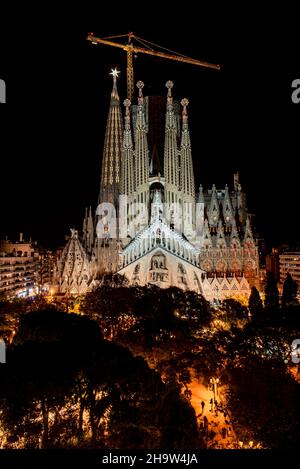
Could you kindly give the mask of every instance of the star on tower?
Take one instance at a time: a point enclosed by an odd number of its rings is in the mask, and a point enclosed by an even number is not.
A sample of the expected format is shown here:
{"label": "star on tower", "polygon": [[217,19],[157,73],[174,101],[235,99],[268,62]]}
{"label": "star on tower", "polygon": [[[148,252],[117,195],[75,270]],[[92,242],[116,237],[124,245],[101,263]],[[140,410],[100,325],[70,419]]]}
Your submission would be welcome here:
{"label": "star on tower", "polygon": [[119,73],[121,72],[116,69],[118,68],[113,68],[115,69],[111,69],[110,75],[112,75],[114,79],[119,77]]}
{"label": "star on tower", "polygon": [[115,69],[111,69],[110,75],[113,77],[113,88],[111,96],[119,100],[119,98],[117,88],[117,79],[120,72],[120,71],[117,70],[117,68],[113,68]]}

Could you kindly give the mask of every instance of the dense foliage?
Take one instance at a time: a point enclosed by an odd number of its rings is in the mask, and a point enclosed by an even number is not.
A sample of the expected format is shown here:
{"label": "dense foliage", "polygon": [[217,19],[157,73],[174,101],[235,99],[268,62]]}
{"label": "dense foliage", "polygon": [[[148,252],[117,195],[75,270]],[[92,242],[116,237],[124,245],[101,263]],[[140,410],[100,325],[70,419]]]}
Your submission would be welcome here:
{"label": "dense foliage", "polygon": [[[193,409],[181,396],[174,383],[170,386],[163,384],[158,373],[150,369],[142,357],[134,357],[128,349],[114,343],[103,340],[101,331],[97,324],[85,316],[65,313],[53,310],[28,313],[22,318],[18,331],[8,352],[6,365],[0,367],[1,384],[0,395],[0,427],[1,445],[5,448],[85,447],[136,448],[142,447],[157,448],[163,443],[169,447],[183,448],[197,439],[197,428]],[[168,402],[168,407],[164,408],[164,402]]]}
{"label": "dense foliage", "polygon": [[[104,278],[101,285],[81,299],[79,306],[80,314],[67,314],[58,310],[58,304],[54,302],[49,306],[42,298],[29,302],[22,301],[0,306],[6,313],[0,327],[5,323],[17,330],[7,354],[7,364],[0,367],[0,444],[6,448],[23,447],[29,448],[52,447],[167,448],[174,449],[206,447],[198,432],[195,413],[184,391],[195,377],[206,386],[213,375],[219,377],[225,393],[223,397],[231,416],[231,421],[240,440],[253,439],[268,448],[295,447],[299,444],[299,380],[291,362],[291,342],[299,337],[300,323],[300,307],[296,301],[295,285],[287,278],[280,307],[277,286],[271,274],[267,277],[264,305],[257,289],[253,286],[247,307],[230,298],[217,305],[211,305],[199,294],[174,288],[160,289],[153,286],[141,287],[129,287],[124,278],[117,276]],[[62,304],[65,311],[70,310],[69,304]]]}

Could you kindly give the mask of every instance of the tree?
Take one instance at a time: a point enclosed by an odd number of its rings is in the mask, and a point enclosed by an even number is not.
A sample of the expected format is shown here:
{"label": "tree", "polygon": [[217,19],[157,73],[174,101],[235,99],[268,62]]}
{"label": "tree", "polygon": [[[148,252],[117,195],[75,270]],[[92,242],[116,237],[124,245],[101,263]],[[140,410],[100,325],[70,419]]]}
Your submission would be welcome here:
{"label": "tree", "polygon": [[[197,429],[194,412],[190,405],[180,397],[180,387],[174,390],[172,403],[165,397],[169,387],[162,382],[160,374],[149,367],[147,363],[142,357],[133,355],[129,349],[111,341],[103,340],[100,327],[97,323],[86,316],[61,312],[53,310],[30,312],[22,317],[15,337],[8,349],[7,360],[9,366],[0,367],[0,438],[5,435],[1,443],[6,448],[69,448],[73,447],[90,448],[161,448],[164,441],[168,441],[171,446],[184,448],[189,441],[196,447],[196,437]],[[160,420],[159,415],[163,412],[166,405],[167,422]]]}
{"label": "tree", "polygon": [[237,327],[244,324],[248,318],[247,308],[238,301],[234,299],[230,298],[231,299],[225,299],[222,303],[217,314],[214,316],[223,321],[232,327]]}
{"label": "tree", "polygon": [[277,286],[277,282],[274,275],[272,271],[267,271],[266,283],[265,288],[265,307],[276,309],[280,308],[279,307],[279,295]]}
{"label": "tree", "polygon": [[287,371],[285,364],[275,360],[266,360],[259,357],[248,356],[242,365],[228,370],[230,382],[229,406],[233,419],[235,419],[240,430],[240,438],[244,440],[247,430],[251,432],[255,441],[260,441],[267,449],[298,448],[300,441],[300,420],[294,417],[299,414],[300,387]]}
{"label": "tree", "polygon": [[256,287],[254,285],[251,289],[251,293],[249,297],[248,307],[251,314],[253,317],[259,316],[263,309],[263,304],[259,293]]}
{"label": "tree", "polygon": [[287,306],[287,305],[295,303],[297,301],[296,298],[297,294],[298,286],[297,282],[293,279],[289,272],[288,274],[287,272],[286,278],[283,285],[282,304],[282,306]]}
{"label": "tree", "polygon": [[[134,297],[135,289],[123,285],[119,286],[113,285],[108,282],[99,286],[92,291],[86,294],[80,306],[82,312],[89,316],[96,321],[100,323],[105,337],[114,337],[120,329],[124,330],[124,321],[121,319],[130,315],[134,302]],[[117,281],[122,280],[122,276],[116,276]]]}
{"label": "tree", "polygon": [[203,443],[199,437],[197,429],[197,422],[195,412],[190,403],[180,395],[178,394],[178,390],[171,383],[162,403],[162,407],[158,412],[158,418],[160,422],[162,432],[161,437],[161,448],[177,450],[184,449],[189,449],[201,446]]}

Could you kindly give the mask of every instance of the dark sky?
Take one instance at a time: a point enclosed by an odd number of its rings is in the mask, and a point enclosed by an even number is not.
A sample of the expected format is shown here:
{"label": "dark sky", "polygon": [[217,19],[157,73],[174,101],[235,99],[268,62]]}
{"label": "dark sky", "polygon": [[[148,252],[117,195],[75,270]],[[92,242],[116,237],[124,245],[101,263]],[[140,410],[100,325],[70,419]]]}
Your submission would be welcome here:
{"label": "dark sky", "polygon": [[259,10],[221,11],[213,4],[210,12],[202,10],[194,12],[190,6],[171,15],[158,9],[151,13],[144,11],[134,19],[117,10],[112,14],[77,15],[75,20],[52,11],[41,13],[39,21],[29,20],[2,35],[0,77],[7,82],[7,104],[0,107],[1,202],[0,233],[14,237],[20,230],[49,246],[60,244],[71,226],[81,228],[85,205],[91,205],[95,208],[99,187],[103,140],[111,86],[110,68],[116,66],[122,71],[118,87],[123,102],[125,95],[126,59],[123,51],[104,46],[94,47],[85,41],[88,30],[100,36],[127,33],[130,29],[137,35],[192,57],[222,64],[222,72],[208,71],[192,66],[139,55],[135,61],[135,77],[145,82],[144,94],[166,94],[165,81],[174,80],[174,98],[187,97],[190,101],[189,114],[196,182],[210,187],[214,183],[221,187],[232,183],[233,172],[240,171],[242,186],[247,190],[249,211],[256,213],[256,227],[266,237],[269,246],[282,242],[299,242],[299,180],[300,106],[291,102],[291,81],[300,77],[299,28],[297,16],[290,11],[270,11],[263,13]]}

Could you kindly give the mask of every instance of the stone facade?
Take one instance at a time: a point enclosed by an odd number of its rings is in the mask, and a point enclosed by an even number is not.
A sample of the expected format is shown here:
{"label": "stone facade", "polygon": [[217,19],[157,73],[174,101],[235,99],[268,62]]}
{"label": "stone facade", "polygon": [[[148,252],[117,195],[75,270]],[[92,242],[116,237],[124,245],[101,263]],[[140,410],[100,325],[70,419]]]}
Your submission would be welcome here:
{"label": "stone facade", "polygon": [[[251,285],[257,283],[259,269],[257,245],[252,233],[251,220],[247,212],[245,195],[240,184],[238,174],[234,175],[233,189],[217,189],[215,185],[205,192],[201,184],[197,193],[195,189],[191,144],[188,121],[188,99],[181,99],[182,113],[178,113],[178,103],[173,100],[171,80],[166,83],[167,91],[165,117],[165,136],[163,152],[163,165],[157,165],[155,150],[150,157],[147,138],[151,125],[147,111],[147,101],[143,95],[143,83],[138,81],[138,101],[131,114],[131,103],[127,98],[124,102],[125,112],[123,127],[121,110],[115,75],[114,79],[104,147],[99,202],[94,217],[91,210],[86,211],[81,241],[76,237],[77,250],[81,257],[80,272],[67,266],[70,262],[66,252],[61,262],[57,277],[63,292],[71,282],[75,290],[80,282],[80,291],[87,290],[105,272],[118,272],[125,275],[132,284],[144,285],[153,284],[163,287],[174,286],[202,293],[209,300],[249,295]],[[63,279],[64,275],[70,276],[68,282]]]}

